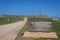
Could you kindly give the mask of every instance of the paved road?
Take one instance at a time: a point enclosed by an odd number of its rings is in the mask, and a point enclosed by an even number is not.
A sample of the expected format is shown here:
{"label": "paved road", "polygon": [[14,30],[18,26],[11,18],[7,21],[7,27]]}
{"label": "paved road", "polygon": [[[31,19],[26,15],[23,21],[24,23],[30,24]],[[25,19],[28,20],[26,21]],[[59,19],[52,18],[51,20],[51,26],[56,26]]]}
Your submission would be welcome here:
{"label": "paved road", "polygon": [[19,30],[23,27],[26,22],[26,20],[24,21],[22,21],[10,24],[0,26],[0,40],[14,40],[16,37]]}

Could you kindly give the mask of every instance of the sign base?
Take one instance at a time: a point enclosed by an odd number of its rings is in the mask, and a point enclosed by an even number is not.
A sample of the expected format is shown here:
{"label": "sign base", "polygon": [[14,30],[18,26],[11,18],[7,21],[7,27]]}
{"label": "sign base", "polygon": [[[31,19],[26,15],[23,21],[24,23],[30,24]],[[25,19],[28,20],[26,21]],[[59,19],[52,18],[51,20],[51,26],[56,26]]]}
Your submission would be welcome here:
{"label": "sign base", "polygon": [[55,32],[48,32],[50,33],[42,32],[25,32],[23,36],[23,37],[27,37],[36,38],[58,38]]}

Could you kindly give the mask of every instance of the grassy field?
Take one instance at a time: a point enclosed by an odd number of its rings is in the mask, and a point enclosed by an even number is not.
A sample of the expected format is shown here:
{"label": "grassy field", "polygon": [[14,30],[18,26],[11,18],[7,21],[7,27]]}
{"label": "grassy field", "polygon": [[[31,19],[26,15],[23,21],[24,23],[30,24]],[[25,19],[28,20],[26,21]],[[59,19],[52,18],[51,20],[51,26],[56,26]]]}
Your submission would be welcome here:
{"label": "grassy field", "polygon": [[7,24],[19,21],[24,20],[23,18],[12,17],[8,19],[9,18],[4,17],[0,17],[0,25]]}

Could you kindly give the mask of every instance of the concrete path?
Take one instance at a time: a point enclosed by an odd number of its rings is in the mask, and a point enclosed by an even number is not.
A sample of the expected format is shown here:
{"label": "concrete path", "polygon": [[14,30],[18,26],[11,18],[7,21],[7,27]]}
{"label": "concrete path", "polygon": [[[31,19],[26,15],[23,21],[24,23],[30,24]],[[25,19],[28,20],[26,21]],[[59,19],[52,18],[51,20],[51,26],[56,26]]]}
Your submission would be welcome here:
{"label": "concrete path", "polygon": [[8,24],[0,26],[0,40],[15,40],[16,37],[19,31],[24,25],[26,23],[26,19],[25,21],[15,22],[17,23]]}

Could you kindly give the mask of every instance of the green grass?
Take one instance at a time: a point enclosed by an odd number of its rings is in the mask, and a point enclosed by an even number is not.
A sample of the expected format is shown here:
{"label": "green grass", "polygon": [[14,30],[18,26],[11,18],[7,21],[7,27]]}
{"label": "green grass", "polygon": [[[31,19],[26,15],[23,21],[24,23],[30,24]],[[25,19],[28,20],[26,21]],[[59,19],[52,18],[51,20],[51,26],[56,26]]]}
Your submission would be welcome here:
{"label": "green grass", "polygon": [[52,28],[54,32],[56,32],[58,37],[60,38],[60,21],[53,21],[53,27]]}
{"label": "green grass", "polygon": [[4,17],[0,17],[0,25],[12,23],[14,22],[21,21],[24,19],[22,18],[13,17],[9,18],[9,20],[8,22],[8,18]]}
{"label": "green grass", "polygon": [[28,27],[27,22],[22,29],[20,31],[18,35],[20,35],[20,36],[24,35],[24,31],[25,33],[28,29]]}

